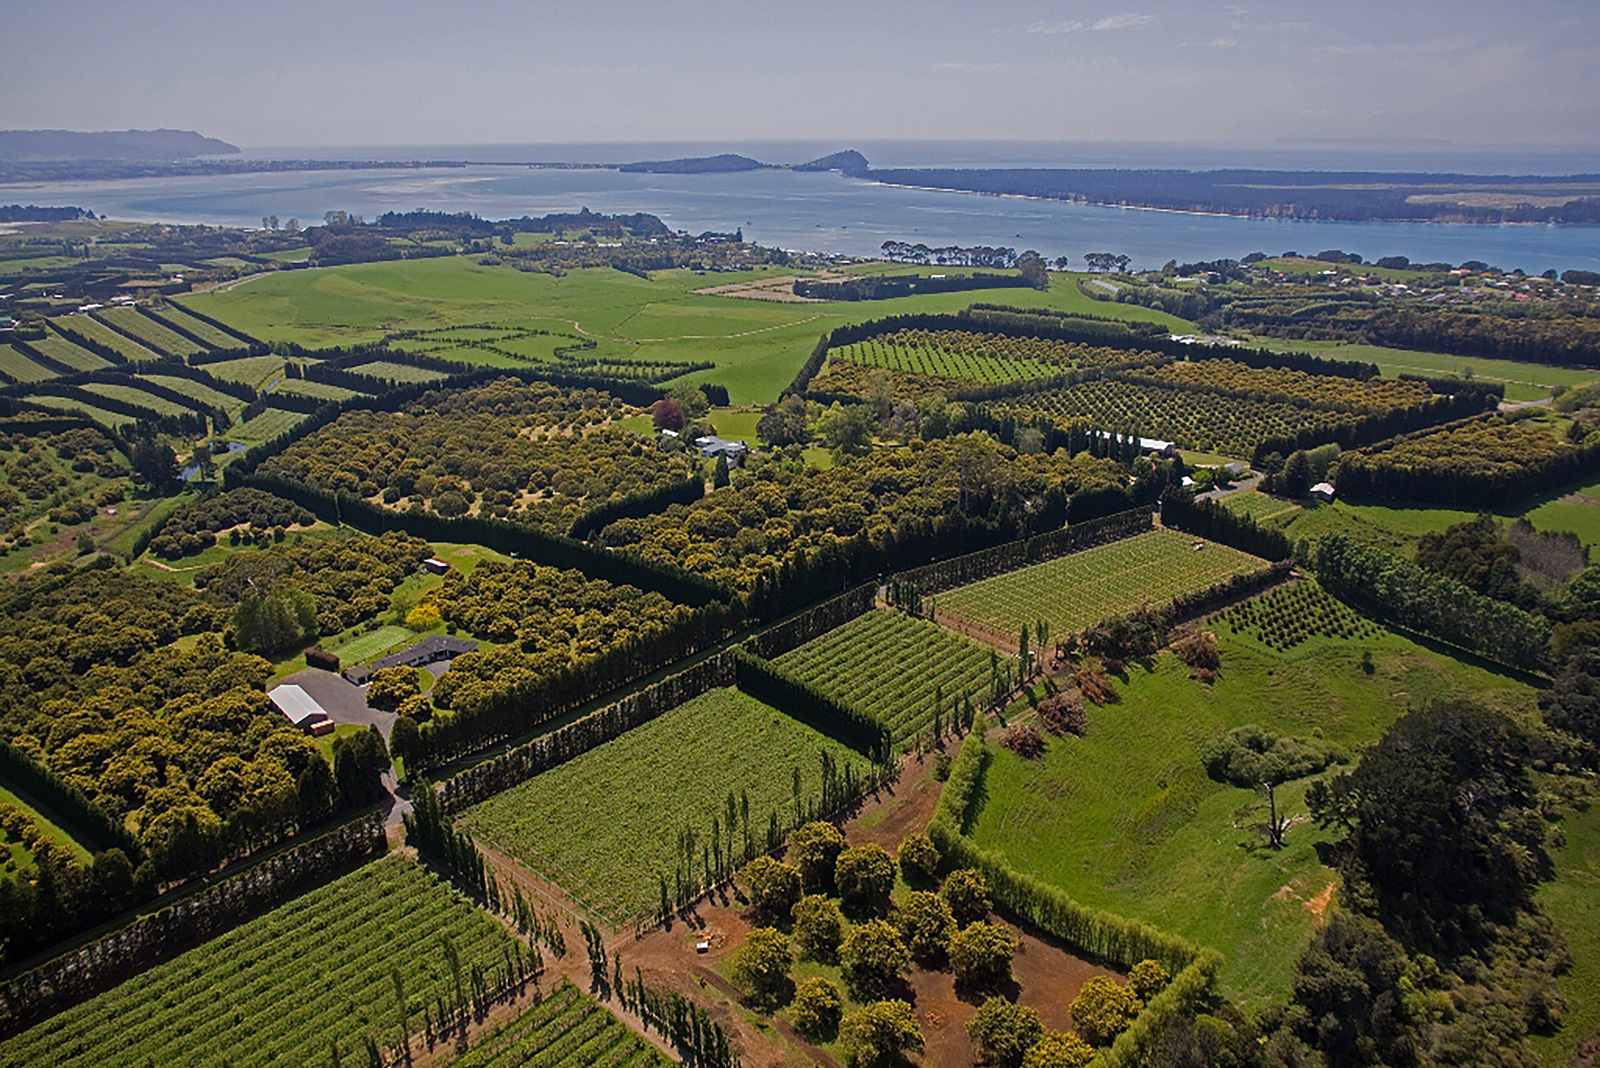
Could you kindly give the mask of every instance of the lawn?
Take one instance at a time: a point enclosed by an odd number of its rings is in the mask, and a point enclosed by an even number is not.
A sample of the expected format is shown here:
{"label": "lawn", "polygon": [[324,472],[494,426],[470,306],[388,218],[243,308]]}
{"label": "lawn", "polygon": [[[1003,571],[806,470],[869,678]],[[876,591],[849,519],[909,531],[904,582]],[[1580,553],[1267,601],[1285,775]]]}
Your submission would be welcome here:
{"label": "lawn", "polygon": [[656,909],[659,902],[658,878],[674,884],[680,832],[692,830],[698,843],[692,847],[694,870],[701,869],[702,847],[713,843],[713,820],[724,821],[727,797],[748,798],[748,829],[760,849],[774,813],[781,829],[793,824],[796,779],[803,800],[815,800],[821,781],[819,753],[865,773],[867,758],[735,689],[712,690],[614,739],[466,811],[461,823],[470,833],[522,861],[616,923]]}
{"label": "lawn", "polygon": [[941,714],[947,727],[951,724],[951,701],[968,695],[980,706],[986,698],[992,650],[953,634],[938,625],[895,610],[871,611],[777,658],[777,664],[845,704],[863,710],[891,728],[896,744],[904,747],[931,726],[936,695],[943,694]]}
{"label": "lawn", "polygon": [[1463,376],[1506,385],[1505,399],[1512,401],[1534,400],[1548,396],[1558,389],[1596,380],[1600,375],[1595,369],[1554,367],[1538,364],[1326,341],[1261,337],[1253,342],[1274,351],[1305,352],[1336,359],[1352,359],[1375,362],[1384,376],[1407,374],[1436,377]]}
{"label": "lawn", "polygon": [[[1277,516],[1274,525],[1281,525],[1290,539],[1316,539],[1333,532],[1341,532],[1364,545],[1412,557],[1421,536],[1474,518],[1477,512],[1422,504],[1357,504],[1341,501],[1310,505]],[[1600,483],[1567,486],[1554,493],[1523,501],[1519,507],[1497,509],[1493,514],[1505,524],[1524,517],[1541,532],[1572,532],[1593,552],[1600,547],[1600,502],[1600,487]]]}
{"label": "lawn", "polygon": [[1193,537],[1162,528],[986,579],[936,596],[938,611],[1013,636],[1042,618],[1057,637],[1077,632],[1109,617],[1166,602],[1176,596],[1264,566],[1264,561],[1216,542],[1196,551]]}
{"label": "lawn", "polygon": [[402,626],[386,625],[357,637],[339,646],[327,650],[340,658],[342,664],[356,664],[385,655],[415,637],[414,632]]}
{"label": "lawn", "polygon": [[[1030,763],[997,746],[971,832],[981,845],[1004,853],[1018,869],[1062,887],[1084,904],[1139,918],[1224,953],[1219,988],[1251,1011],[1286,995],[1292,966],[1336,886],[1336,874],[1318,859],[1328,835],[1304,821],[1304,781],[1279,788],[1278,804],[1293,819],[1284,850],[1265,849],[1256,794],[1210,781],[1203,768],[1200,749],[1224,729],[1254,723],[1303,736],[1319,730],[1330,743],[1347,747],[1372,744],[1406,708],[1447,696],[1469,697],[1493,708],[1521,712],[1534,707],[1534,691],[1509,679],[1440,655],[1386,631],[1362,639],[1312,636],[1284,652],[1218,624],[1221,670],[1212,686],[1189,677],[1189,669],[1168,652],[1130,668],[1117,704],[1090,708],[1087,736],[1052,740],[1044,757]],[[1375,670],[1369,676],[1359,664],[1364,651],[1372,652]]]}
{"label": "lawn", "polygon": [[456,999],[444,945],[454,945],[464,974],[469,968],[498,969],[513,940],[506,930],[451,887],[413,861],[397,855],[375,861],[128,980],[0,1044],[0,1063],[68,1068],[142,1068],[153,1063],[168,1068],[216,1065],[220,1050],[233,1068],[326,1064],[335,1045],[348,1065],[355,1063],[369,1037],[386,1044],[395,1042],[396,1020],[392,974],[398,968],[412,1006],[412,1026],[420,1032],[422,1006]]}
{"label": "lawn", "polygon": [[1248,516],[1260,523],[1270,523],[1280,520],[1286,522],[1301,510],[1294,502],[1266,495],[1254,489],[1224,494],[1217,498],[1218,502],[1231,511]]}

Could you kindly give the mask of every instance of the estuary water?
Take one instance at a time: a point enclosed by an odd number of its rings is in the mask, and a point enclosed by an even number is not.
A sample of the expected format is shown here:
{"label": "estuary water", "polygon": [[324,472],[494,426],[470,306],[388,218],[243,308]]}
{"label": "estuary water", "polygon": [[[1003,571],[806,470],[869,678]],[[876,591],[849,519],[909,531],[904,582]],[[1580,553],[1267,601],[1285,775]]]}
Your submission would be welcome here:
{"label": "estuary water", "polygon": [[[371,219],[387,210],[469,211],[491,219],[578,210],[655,213],[670,227],[695,232],[741,228],[748,240],[789,249],[873,256],[886,240],[942,245],[1001,245],[1069,258],[1079,267],[1086,252],[1126,253],[1137,268],[1266,252],[1342,250],[1372,259],[1399,254],[1420,262],[1481,260],[1508,270],[1600,269],[1600,227],[1289,221],[1191,214],[886,186],[834,174],[768,170],[726,174],[674,175],[623,173],[610,168],[562,169],[486,162],[502,159],[609,163],[739,150],[762,159],[791,163],[821,154],[827,146],[771,143],[752,149],[750,145],[404,146],[397,148],[258,150],[246,155],[271,158],[476,159],[479,164],[448,168],[339,170],[0,185],[0,202],[76,205],[118,219],[255,226],[267,215],[318,223],[327,210],[342,210]],[[1575,154],[1464,156],[1450,153],[1360,154],[1280,149],[1228,155],[1198,147],[1087,150],[893,143],[861,147],[877,165],[1263,167],[1294,169],[1450,170],[1466,173],[1571,173],[1596,169],[1594,160]]]}

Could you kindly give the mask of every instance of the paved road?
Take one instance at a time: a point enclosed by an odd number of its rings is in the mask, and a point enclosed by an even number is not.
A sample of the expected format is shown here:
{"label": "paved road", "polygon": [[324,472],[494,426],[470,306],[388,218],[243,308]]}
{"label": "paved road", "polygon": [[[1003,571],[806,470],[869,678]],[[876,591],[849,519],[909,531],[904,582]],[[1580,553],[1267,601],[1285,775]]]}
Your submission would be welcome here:
{"label": "paved road", "polygon": [[[367,704],[364,689],[348,682],[342,675],[316,668],[308,668],[284,678],[283,683],[300,686],[322,706],[336,724],[377,727],[387,743],[397,714],[372,708]],[[399,826],[403,815],[411,811],[407,791],[400,791],[392,769],[383,776],[383,784],[389,795],[384,804],[385,823],[389,826]],[[442,663],[429,666],[436,676],[449,665]]]}

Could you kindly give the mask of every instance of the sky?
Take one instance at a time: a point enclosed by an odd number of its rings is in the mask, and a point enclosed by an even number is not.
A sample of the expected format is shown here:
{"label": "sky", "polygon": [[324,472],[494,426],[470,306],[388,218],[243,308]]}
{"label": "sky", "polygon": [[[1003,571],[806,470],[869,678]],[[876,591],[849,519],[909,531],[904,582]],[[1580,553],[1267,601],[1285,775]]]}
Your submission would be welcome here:
{"label": "sky", "polygon": [[906,139],[1272,143],[1281,141],[1446,142],[1461,146],[1593,146],[1600,141],[1600,4],[1593,0],[1324,0],[1222,4],[1199,0],[1108,0],[1102,3],[923,0],[729,0],[460,0],[447,4],[414,0],[162,0],[0,0],[7,50],[0,72],[0,129],[190,128],[243,146],[546,143],[550,142]]}

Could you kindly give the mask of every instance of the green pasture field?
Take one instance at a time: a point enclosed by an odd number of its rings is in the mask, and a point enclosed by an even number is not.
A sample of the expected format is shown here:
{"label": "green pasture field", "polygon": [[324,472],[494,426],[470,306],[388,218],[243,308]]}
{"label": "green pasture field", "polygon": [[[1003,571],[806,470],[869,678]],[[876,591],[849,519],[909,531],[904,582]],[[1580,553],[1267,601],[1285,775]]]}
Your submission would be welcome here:
{"label": "green pasture field", "polygon": [[76,314],[58,318],[52,321],[114,349],[130,361],[139,362],[161,359],[159,354],[117,333],[86,314]]}
{"label": "green pasture field", "polygon": [[53,334],[45,334],[47,336],[29,343],[43,355],[69,367],[76,371],[91,371],[104,369],[111,366],[110,362],[90,351],[79,346],[63,337]]}
{"label": "green pasture field", "polygon": [[1600,1029],[1600,807],[1590,798],[1566,815],[1559,827],[1565,843],[1548,848],[1554,862],[1554,878],[1537,889],[1536,902],[1566,936],[1572,965],[1557,981],[1566,1004],[1562,1027],[1551,1034],[1530,1035],[1534,1051],[1546,1068],[1564,1068],[1573,1062],[1578,1046]]}
{"label": "green pasture field", "polygon": [[[658,876],[674,882],[677,834],[692,827],[699,843],[710,844],[713,818],[723,819],[726,795],[749,796],[750,831],[762,844],[773,811],[783,829],[793,825],[793,775],[799,773],[803,798],[814,799],[821,783],[819,753],[828,752],[839,766],[853,765],[860,774],[867,770],[867,758],[735,689],[712,690],[606,743],[467,810],[460,823],[468,832],[521,860],[586,905],[619,922],[656,909],[659,901]],[[695,845],[696,870],[702,851]]]}
{"label": "green pasture field", "polygon": [[128,332],[156,351],[170,355],[185,357],[205,351],[203,347],[172,331],[130,307],[108,308],[96,313],[106,321]]}
{"label": "green pasture field", "polygon": [[233,440],[248,444],[268,441],[291,428],[304,418],[304,414],[277,409],[269,408],[261,414],[230,429],[228,437]]}
{"label": "green pasture field", "polygon": [[169,304],[154,310],[164,318],[196,335],[203,342],[215,349],[230,349],[243,347],[245,343],[173,305]]}
{"label": "green pasture field", "polygon": [[0,372],[12,379],[24,383],[44,381],[57,377],[55,372],[40,365],[10,345],[0,345]]}
{"label": "green pasture field", "polygon": [[260,390],[275,379],[283,375],[285,362],[282,357],[274,355],[262,355],[218,362],[204,365],[203,370],[220,379],[246,383]]}
{"label": "green pasture field", "polygon": [[199,406],[186,406],[132,387],[116,383],[87,382],[82,387],[88,392],[112,399],[139,405],[157,412],[162,415],[181,415],[196,410]]}
{"label": "green pasture field", "polygon": [[[622,353],[649,360],[716,360],[718,368],[690,375],[688,380],[723,383],[736,403],[769,403],[789,381],[822,334],[842,324],[915,311],[953,312],[996,295],[980,291],[850,303],[777,303],[694,293],[696,289],[771,276],[758,270],[713,278],[686,270],[656,271],[648,281],[606,267],[572,271],[562,277],[481,266],[470,257],[444,257],[269,274],[244,285],[188,298],[194,308],[265,340],[291,340],[311,347],[379,340],[386,332],[518,320],[607,342],[594,354]],[[1173,329],[1192,330],[1191,324],[1151,309],[1094,301],[1078,292],[1074,276],[1054,275],[1049,291],[1004,290],[1002,303],[1164,323]]]}
{"label": "green pasture field", "polygon": [[1059,637],[1082,630],[1106,618],[1166,602],[1173,597],[1258,568],[1266,562],[1216,542],[1207,542],[1202,550],[1195,551],[1196,538],[1175,531],[1158,529],[995,576],[936,596],[936,610],[1014,636],[1041,619],[1049,622],[1052,634]]}
{"label": "green pasture field", "polygon": [[970,695],[977,706],[985,702],[992,651],[935,625],[893,609],[869,612],[777,658],[776,663],[845,705],[860,709],[891,728],[896,744],[904,748],[931,727],[936,693],[943,693],[941,713],[946,727],[952,722],[951,702]]}
{"label": "green pasture field", "polygon": [[228,411],[242,408],[245,402],[229,394],[223,393],[202,382],[187,378],[154,374],[145,374],[140,377],[190,397],[200,404]]}
{"label": "green pasture field", "polygon": [[30,403],[49,408],[78,413],[103,426],[115,429],[130,425],[136,421],[130,416],[112,412],[72,398],[44,395],[29,397]]}
{"label": "green pasture field", "polygon": [[1566,368],[1514,361],[1472,357],[1327,341],[1262,337],[1252,342],[1279,352],[1304,352],[1336,359],[1353,359],[1375,362],[1384,376],[1410,374],[1437,377],[1461,376],[1468,371],[1472,378],[1490,382],[1503,382],[1506,386],[1505,398],[1509,401],[1525,401],[1543,398],[1560,389],[1600,379],[1600,370],[1589,368]]}
{"label": "green pasture field", "polygon": [[346,387],[299,378],[285,378],[277,383],[273,391],[328,400],[342,400],[359,395],[357,391]]}
{"label": "green pasture field", "polygon": [[[1280,525],[1291,539],[1316,539],[1331,533],[1343,533],[1362,544],[1411,557],[1421,536],[1475,518],[1477,511],[1439,507],[1428,504],[1353,504],[1343,500],[1327,504],[1311,504],[1291,513],[1287,523],[1278,515],[1271,525]],[[1600,483],[1577,484],[1522,502],[1519,507],[1497,509],[1491,514],[1506,524],[1525,517],[1540,532],[1572,532],[1594,553],[1600,549]]]}
{"label": "green pasture field", "polygon": [[[1535,691],[1513,680],[1436,653],[1382,629],[1372,638],[1313,636],[1283,653],[1214,621],[1222,662],[1215,684],[1202,683],[1170,652],[1131,666],[1116,684],[1121,702],[1089,709],[1087,734],[1081,738],[1051,738],[1045,756],[1031,763],[996,745],[971,831],[980,845],[1004,853],[1018,869],[1061,887],[1085,904],[1146,921],[1223,953],[1219,989],[1250,1012],[1286,996],[1293,964],[1337,888],[1337,874],[1318,859],[1330,836],[1305,820],[1305,780],[1278,788],[1278,805],[1292,820],[1283,850],[1266,848],[1259,799],[1255,792],[1214,783],[1204,771],[1201,749],[1224,730],[1252,723],[1306,737],[1319,727],[1328,742],[1349,748],[1374,743],[1405,708],[1448,697],[1464,697],[1509,713],[1528,713],[1535,705]],[[1376,669],[1368,676],[1359,661],[1370,650]]]}
{"label": "green pasture field", "polygon": [[309,246],[263,254],[263,258],[289,263],[298,262],[304,262],[309,260],[313,251]]}
{"label": "green pasture field", "polygon": [[[24,812],[42,832],[47,839],[64,848],[71,854],[78,864],[86,866],[92,861],[92,852],[60,826],[52,821],[17,794],[0,785],[0,804],[10,805]],[[32,853],[19,843],[12,843],[9,847],[11,860],[20,868],[31,868],[33,864]]]}
{"label": "green pasture field", "polygon": [[670,1068],[676,1063],[623,1024],[602,1005],[569,983],[562,983],[541,1002],[480,1038],[475,1046],[452,1061],[452,1068],[517,1068],[524,1065],[537,1065],[541,1068]]}
{"label": "green pasture field", "polygon": [[352,1064],[368,1038],[393,1044],[397,1027],[391,972],[400,969],[418,1032],[422,1006],[455,1001],[455,985],[442,947],[448,938],[458,954],[462,970],[499,967],[513,940],[508,932],[455,890],[412,860],[397,855],[374,861],[63,1012],[0,1045],[0,1061],[60,1068],[140,1068],[153,1063],[169,1068],[217,1065],[220,1050],[234,1068],[326,1064],[334,1044]]}

